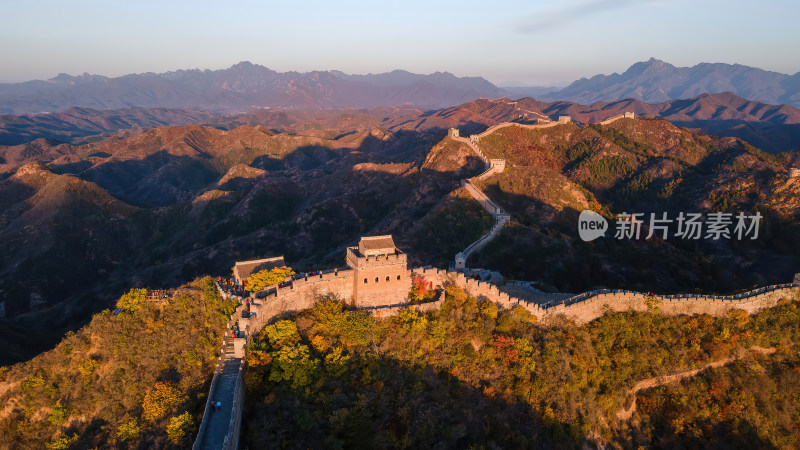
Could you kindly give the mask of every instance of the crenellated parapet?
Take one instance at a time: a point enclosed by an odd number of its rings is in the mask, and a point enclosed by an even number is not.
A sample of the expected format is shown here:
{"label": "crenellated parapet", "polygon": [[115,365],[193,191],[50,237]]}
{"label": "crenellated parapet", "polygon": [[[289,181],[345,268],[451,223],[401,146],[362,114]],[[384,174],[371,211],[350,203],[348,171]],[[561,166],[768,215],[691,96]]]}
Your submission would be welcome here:
{"label": "crenellated parapet", "polygon": [[397,253],[389,254],[365,255],[360,254],[357,247],[348,247],[346,260],[348,265],[353,268],[362,268],[383,266],[389,264],[406,264],[407,258],[406,254],[398,250]]}
{"label": "crenellated parapet", "polygon": [[561,303],[547,308],[543,318],[555,317],[561,315],[580,324],[593,320],[608,312],[633,310],[638,311],[648,311],[656,308],[663,313],[668,315],[695,314],[724,315],[734,309],[740,309],[752,314],[762,309],[778,305],[782,298],[786,300],[800,297],[800,285],[792,283],[765,287],[741,294],[726,296],[692,295],[654,295],[624,290],[580,294]]}

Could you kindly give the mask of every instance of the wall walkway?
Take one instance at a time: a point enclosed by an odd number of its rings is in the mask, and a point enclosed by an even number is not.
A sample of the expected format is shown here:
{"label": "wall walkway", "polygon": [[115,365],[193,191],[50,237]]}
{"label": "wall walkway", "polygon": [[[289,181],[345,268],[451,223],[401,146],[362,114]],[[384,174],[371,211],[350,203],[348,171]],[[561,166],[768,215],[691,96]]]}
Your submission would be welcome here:
{"label": "wall walkway", "polygon": [[[245,339],[239,338],[233,338],[226,333],[207,399],[203,418],[192,450],[207,449],[237,449],[241,424],[241,416],[244,394],[243,380]],[[233,318],[228,324],[226,330],[233,326]],[[218,401],[222,404],[218,410],[214,406]]]}

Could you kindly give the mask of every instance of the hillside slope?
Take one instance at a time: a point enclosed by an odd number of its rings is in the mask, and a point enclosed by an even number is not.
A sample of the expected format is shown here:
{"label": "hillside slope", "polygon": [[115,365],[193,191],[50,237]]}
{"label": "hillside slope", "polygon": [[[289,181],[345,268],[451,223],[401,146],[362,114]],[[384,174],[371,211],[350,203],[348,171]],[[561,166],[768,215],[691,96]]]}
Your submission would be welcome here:
{"label": "hillside slope", "polygon": [[[523,307],[503,311],[487,300],[469,296],[458,287],[449,286],[440,309],[424,313],[410,308],[393,317],[377,319],[368,313],[344,310],[340,303],[320,302],[266,328],[250,346],[245,377],[247,388],[242,445],[258,449],[278,443],[288,448],[432,447],[453,448],[635,448],[639,446],[712,447],[796,447],[800,439],[795,419],[800,407],[794,399],[800,394],[797,346],[800,339],[799,299],[789,299],[752,317],[738,310],[725,317],[660,315],[659,311],[611,313],[583,326],[567,323],[537,326]],[[682,372],[745,355],[739,364],[700,374],[696,381],[628,394],[641,380]],[[630,422],[616,415],[633,401],[638,410]],[[759,356],[758,348],[771,348],[771,356]]]}
{"label": "hillside slope", "polygon": [[[699,289],[723,292],[770,282],[790,281],[800,262],[796,256],[800,246],[800,229],[797,224],[800,202],[792,196],[800,182],[787,176],[788,168],[798,160],[796,152],[777,155],[765,154],[739,140],[698,135],[662,120],[622,119],[605,126],[580,127],[570,124],[537,130],[507,127],[481,139],[479,145],[488,157],[506,158],[507,170],[481,182],[485,192],[511,214],[516,223],[502,231],[498,237],[477,255],[474,266],[494,268],[513,278],[538,280],[547,288],[576,293],[597,286],[670,292],[689,291]],[[677,216],[682,212],[705,214],[716,212],[762,214],[765,218],[757,240],[689,240],[674,237]],[[577,214],[585,208],[601,211],[610,221],[611,231],[607,237],[590,243],[579,240],[577,233]],[[643,214],[644,224],[640,239],[614,239],[616,215],[623,212]],[[671,238],[646,240],[651,213],[672,218]]]}
{"label": "hillside slope", "polygon": [[[283,134],[246,126],[228,131],[194,125],[180,128],[163,127],[81,145],[60,144],[29,153],[22,149],[5,160],[15,173],[0,183],[0,238],[6,251],[0,258],[0,292],[9,328],[42,324],[56,337],[80,323],[94,311],[102,309],[128,285],[162,287],[180,283],[204,273],[227,274],[233,261],[281,254],[298,267],[341,266],[341,248],[364,234],[401,233],[457,187],[459,179],[481,169],[476,157],[447,165],[423,164],[427,153],[440,136],[424,133],[391,133],[379,128],[334,139]],[[46,339],[38,342],[40,350],[54,342]]]}
{"label": "hillside slope", "polygon": [[163,303],[144,301],[144,292],[133,290],[120,299],[119,305],[125,309],[115,315],[106,310],[94,315],[90,323],[73,333],[68,333],[54,349],[45,352],[26,362],[0,368],[0,445],[4,448],[147,448],[185,447],[191,443],[202,415],[224,328],[235,306],[221,299],[209,277],[185,285]]}

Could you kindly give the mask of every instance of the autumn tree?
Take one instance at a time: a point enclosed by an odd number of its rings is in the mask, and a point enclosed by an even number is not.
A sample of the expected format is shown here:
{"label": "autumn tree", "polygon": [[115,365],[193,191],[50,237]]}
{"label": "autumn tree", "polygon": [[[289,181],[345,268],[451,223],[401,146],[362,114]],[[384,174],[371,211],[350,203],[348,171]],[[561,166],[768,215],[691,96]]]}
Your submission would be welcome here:
{"label": "autumn tree", "polygon": [[268,287],[284,281],[286,277],[294,275],[296,273],[289,267],[284,266],[271,269],[267,269],[254,273],[247,279],[246,288],[249,292],[257,292],[263,290]]}
{"label": "autumn tree", "polygon": [[276,353],[272,362],[269,380],[275,382],[285,381],[290,383],[291,387],[295,389],[311,384],[319,374],[320,368],[320,360],[312,355],[308,346],[300,344],[282,346]]}
{"label": "autumn tree", "polygon": [[121,296],[117,302],[116,307],[125,311],[132,312],[137,312],[145,304],[147,295],[147,290],[142,288],[143,289],[132,289],[127,293]]}
{"label": "autumn tree", "polygon": [[431,284],[422,277],[420,276],[414,276],[413,278],[411,291],[409,292],[409,296],[410,300],[418,302],[424,300],[430,293],[430,288]]}
{"label": "autumn tree", "polygon": [[181,392],[172,384],[164,382],[157,382],[151,390],[146,394],[142,405],[143,411],[142,416],[149,421],[155,421],[170,414],[174,411],[183,403],[185,399]]}
{"label": "autumn tree", "polygon": [[193,427],[193,422],[191,414],[187,411],[182,414],[171,418],[167,427],[167,434],[170,441],[175,445],[184,445],[188,440],[190,432]]}

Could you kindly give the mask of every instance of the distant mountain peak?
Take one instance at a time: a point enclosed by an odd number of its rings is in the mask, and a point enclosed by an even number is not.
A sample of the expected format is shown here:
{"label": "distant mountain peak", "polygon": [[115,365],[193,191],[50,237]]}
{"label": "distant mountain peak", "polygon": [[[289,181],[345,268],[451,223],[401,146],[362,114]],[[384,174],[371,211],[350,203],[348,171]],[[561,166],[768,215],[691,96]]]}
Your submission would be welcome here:
{"label": "distant mountain peak", "polygon": [[[646,73],[650,73],[663,72],[676,69],[675,66],[658,59],[651,57],[649,60],[635,63],[628,68],[622,75],[625,77],[632,77],[639,76]],[[600,79],[596,75],[593,79]]]}
{"label": "distant mountain peak", "polygon": [[565,100],[585,104],[591,104],[597,102],[610,102],[629,97],[638,99],[648,103],[659,103],[670,100],[693,98],[705,93],[715,93],[729,92],[749,100],[772,104],[785,104],[800,106],[800,80],[793,80],[791,76],[738,64],[716,63],[700,63],[692,67],[678,67],[651,56],[650,60],[634,63],[623,74],[597,75],[590,78],[581,78],[563,89],[542,95],[543,100]]}
{"label": "distant mountain peak", "polygon": [[57,76],[50,79],[48,81],[60,84],[69,85],[74,85],[79,83],[83,83],[97,81],[103,81],[108,79],[107,77],[99,75],[92,74],[85,72],[81,74],[76,76],[70,75],[66,73],[59,73]]}
{"label": "distant mountain peak", "polygon": [[265,67],[260,65],[254,64],[249,61],[242,61],[233,65],[228,69],[233,70],[250,70],[256,68],[260,69]]}

